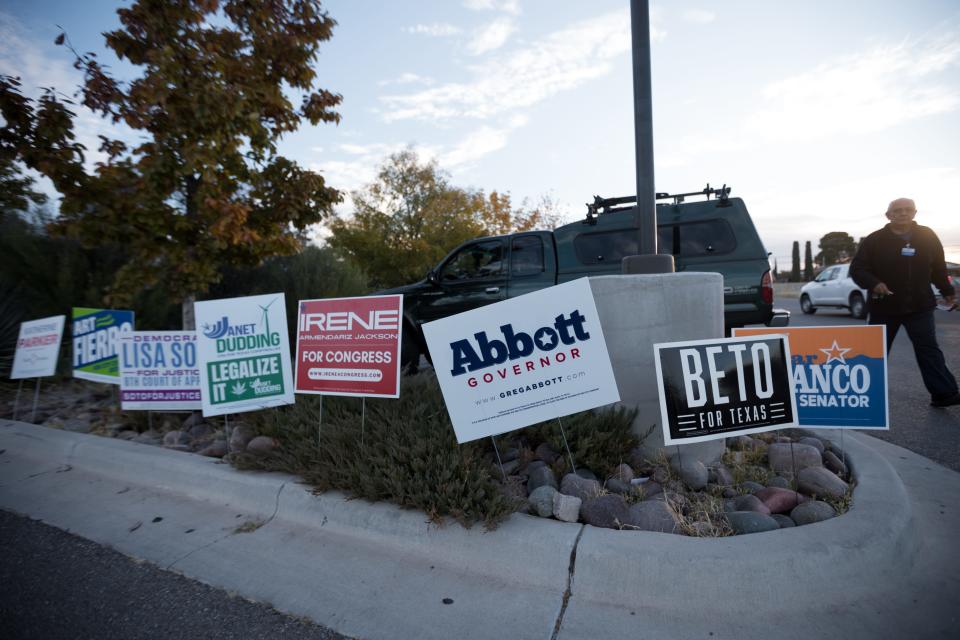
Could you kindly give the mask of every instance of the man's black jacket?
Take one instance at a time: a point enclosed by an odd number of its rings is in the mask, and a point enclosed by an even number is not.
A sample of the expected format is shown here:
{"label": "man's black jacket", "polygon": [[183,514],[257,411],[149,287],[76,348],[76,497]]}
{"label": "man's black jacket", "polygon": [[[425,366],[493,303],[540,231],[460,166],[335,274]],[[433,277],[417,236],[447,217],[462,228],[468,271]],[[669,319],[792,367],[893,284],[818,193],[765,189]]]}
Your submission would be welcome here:
{"label": "man's black jacket", "polygon": [[[952,295],[954,291],[947,278],[943,247],[937,236],[930,228],[913,223],[908,236],[900,236],[892,231],[889,224],[866,237],[861,243],[850,267],[850,274],[856,283],[871,293],[870,310],[881,314],[903,314],[934,309],[936,303],[930,284],[934,284],[943,295]],[[894,294],[878,298],[872,292],[874,286],[880,282],[885,283]]]}

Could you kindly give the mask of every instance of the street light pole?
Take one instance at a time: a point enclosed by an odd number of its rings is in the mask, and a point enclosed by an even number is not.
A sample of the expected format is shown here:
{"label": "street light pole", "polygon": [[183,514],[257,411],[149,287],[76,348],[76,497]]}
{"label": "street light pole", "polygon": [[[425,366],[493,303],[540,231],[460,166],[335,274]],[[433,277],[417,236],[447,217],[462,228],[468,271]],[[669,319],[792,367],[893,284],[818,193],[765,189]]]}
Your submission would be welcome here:
{"label": "street light pole", "polygon": [[673,256],[657,254],[657,229],[654,171],[652,101],[649,5],[648,0],[631,0],[631,16],[634,105],[636,179],[637,203],[634,209],[634,224],[637,229],[639,255],[623,258],[622,273],[665,273],[674,271]]}

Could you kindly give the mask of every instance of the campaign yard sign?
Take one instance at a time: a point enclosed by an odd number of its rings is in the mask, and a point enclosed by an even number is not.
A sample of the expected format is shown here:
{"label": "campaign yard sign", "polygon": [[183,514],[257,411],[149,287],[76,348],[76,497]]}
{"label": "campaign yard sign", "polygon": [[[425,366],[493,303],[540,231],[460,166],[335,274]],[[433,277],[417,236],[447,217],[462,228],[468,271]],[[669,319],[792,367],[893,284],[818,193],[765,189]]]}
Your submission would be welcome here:
{"label": "campaign yard sign", "polygon": [[554,418],[617,402],[619,394],[589,282],[583,278],[425,324],[423,329],[458,443],[502,433]]}
{"label": "campaign yard sign", "polygon": [[299,308],[295,376],[295,392],[299,393],[353,396],[399,398],[400,353],[402,334],[402,295],[378,296],[325,299],[300,301]]}
{"label": "campaign yard sign", "polygon": [[120,397],[122,410],[195,410],[201,408],[199,369],[197,363],[197,337],[194,331],[133,331],[121,335],[119,355],[120,367]]}
{"label": "campaign yard sign", "polygon": [[65,321],[65,315],[60,315],[21,323],[10,379],[36,378],[51,376],[55,374]]}
{"label": "campaign yard sign", "polygon": [[121,333],[134,330],[134,311],[85,308],[73,308],[72,314],[73,366],[73,376],[82,379],[111,384],[120,384],[118,358],[119,338]]}
{"label": "campaign yard sign", "polygon": [[764,335],[770,333],[786,334],[789,338],[792,361],[793,379],[800,426],[815,428],[847,428],[889,430],[889,414],[885,327],[881,325],[858,325],[779,328],[775,329],[749,328],[734,329],[734,336]]}
{"label": "campaign yard sign", "polygon": [[661,412],[661,422],[665,444],[684,444],[796,426],[796,407],[791,389],[790,348],[784,335],[769,335],[655,344],[655,350]]}
{"label": "campaign yard sign", "polygon": [[294,398],[284,298],[283,293],[196,302],[195,311],[197,326],[197,351],[200,374],[202,409],[204,417],[249,411],[294,403]]}

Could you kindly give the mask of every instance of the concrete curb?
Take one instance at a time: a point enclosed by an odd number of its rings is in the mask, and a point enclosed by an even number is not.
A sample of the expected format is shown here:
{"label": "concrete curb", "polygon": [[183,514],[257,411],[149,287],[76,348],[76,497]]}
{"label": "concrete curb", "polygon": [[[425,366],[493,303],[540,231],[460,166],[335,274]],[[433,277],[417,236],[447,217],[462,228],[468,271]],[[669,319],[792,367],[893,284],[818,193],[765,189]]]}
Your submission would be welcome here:
{"label": "concrete curb", "polygon": [[[690,593],[723,593],[725,598],[700,600],[697,607],[704,615],[717,611],[752,611],[771,597],[802,609],[815,604],[823,595],[810,589],[811,582],[828,584],[841,597],[862,599],[865,589],[886,589],[909,571],[918,548],[911,505],[900,478],[889,463],[854,436],[846,438],[847,456],[856,462],[853,469],[857,481],[852,508],[841,517],[806,526],[730,538],[698,539],[667,534],[645,533],[640,544],[627,533],[587,526],[578,550],[575,596],[589,600],[632,606],[639,605],[641,593],[643,606],[687,611]],[[775,592],[770,590],[771,581],[777,584]]]}

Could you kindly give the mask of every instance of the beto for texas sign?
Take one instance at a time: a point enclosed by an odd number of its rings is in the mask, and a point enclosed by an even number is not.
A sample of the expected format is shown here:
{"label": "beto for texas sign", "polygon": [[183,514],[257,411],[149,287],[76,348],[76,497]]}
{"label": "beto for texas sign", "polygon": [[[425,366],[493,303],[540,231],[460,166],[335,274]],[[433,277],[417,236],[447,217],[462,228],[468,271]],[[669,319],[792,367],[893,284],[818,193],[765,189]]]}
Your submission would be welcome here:
{"label": "beto for texas sign", "polygon": [[619,401],[619,395],[589,282],[583,278],[425,324],[423,329],[449,414],[459,443],[502,433],[543,421]]}
{"label": "beto for texas sign", "polygon": [[298,323],[295,377],[297,393],[382,397],[399,398],[400,362],[400,350],[402,326],[402,295],[385,295],[378,296],[300,301]]}
{"label": "beto for texas sign", "polygon": [[774,330],[749,328],[733,329],[736,336],[759,335],[770,333],[786,334],[789,338],[793,369],[793,386],[797,402],[799,426],[824,428],[889,429],[885,326],[880,325],[832,326],[778,328]]}
{"label": "beto for texas sign", "polygon": [[197,352],[200,375],[202,410],[204,417],[249,411],[293,403],[294,399],[284,299],[283,293],[198,302],[194,306],[197,325]]}

